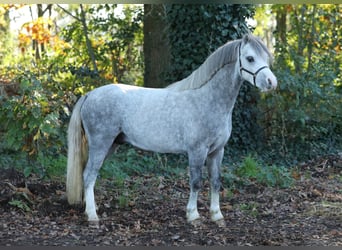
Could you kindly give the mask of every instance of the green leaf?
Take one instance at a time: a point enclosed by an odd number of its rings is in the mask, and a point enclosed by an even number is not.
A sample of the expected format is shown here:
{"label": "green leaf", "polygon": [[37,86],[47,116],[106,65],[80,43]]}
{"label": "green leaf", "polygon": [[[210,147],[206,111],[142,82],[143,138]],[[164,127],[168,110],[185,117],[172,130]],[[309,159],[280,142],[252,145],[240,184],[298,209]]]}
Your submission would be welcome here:
{"label": "green leaf", "polygon": [[25,166],[23,173],[25,177],[29,177],[31,175],[32,171],[32,167],[27,166],[26,168]]}

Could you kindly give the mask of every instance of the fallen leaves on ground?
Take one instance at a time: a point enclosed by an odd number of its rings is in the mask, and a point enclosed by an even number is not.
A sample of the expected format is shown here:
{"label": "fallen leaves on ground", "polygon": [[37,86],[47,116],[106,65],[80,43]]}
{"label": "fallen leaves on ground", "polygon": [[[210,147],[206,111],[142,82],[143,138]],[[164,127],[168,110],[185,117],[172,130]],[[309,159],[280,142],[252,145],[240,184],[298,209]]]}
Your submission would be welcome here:
{"label": "fallen leaves on ground", "polygon": [[[99,228],[90,228],[83,213],[84,207],[68,206],[65,197],[65,184],[60,181],[47,181],[32,177],[26,178],[14,169],[3,170],[0,186],[0,246],[38,245],[61,246],[85,245],[90,246],[153,246],[168,245],[172,246],[215,245],[229,245],[246,246],[267,245],[296,246],[300,245],[321,246],[342,246],[342,185],[341,181],[342,161],[341,156],[330,156],[308,162],[298,167],[294,173],[295,183],[292,187],[285,189],[274,188],[251,184],[240,190],[235,190],[229,195],[222,194],[221,206],[225,219],[225,226],[220,226],[209,220],[209,191],[207,182],[199,198],[199,211],[202,217],[200,222],[192,224],[186,222],[185,211],[189,190],[187,176],[181,176],[175,180],[165,177],[149,175],[137,177],[132,176],[122,187],[117,188],[112,180],[99,180],[95,194],[99,208],[98,213],[101,219]],[[120,200],[123,196],[127,200]]]}

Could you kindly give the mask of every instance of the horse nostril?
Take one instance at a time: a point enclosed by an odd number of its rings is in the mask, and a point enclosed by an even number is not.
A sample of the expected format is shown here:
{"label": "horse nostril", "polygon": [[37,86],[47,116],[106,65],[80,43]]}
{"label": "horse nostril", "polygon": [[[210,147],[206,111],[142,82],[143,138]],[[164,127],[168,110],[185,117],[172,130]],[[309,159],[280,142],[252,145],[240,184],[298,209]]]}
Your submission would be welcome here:
{"label": "horse nostril", "polygon": [[272,88],[272,80],[269,78],[267,78],[268,85],[267,88],[270,89]]}

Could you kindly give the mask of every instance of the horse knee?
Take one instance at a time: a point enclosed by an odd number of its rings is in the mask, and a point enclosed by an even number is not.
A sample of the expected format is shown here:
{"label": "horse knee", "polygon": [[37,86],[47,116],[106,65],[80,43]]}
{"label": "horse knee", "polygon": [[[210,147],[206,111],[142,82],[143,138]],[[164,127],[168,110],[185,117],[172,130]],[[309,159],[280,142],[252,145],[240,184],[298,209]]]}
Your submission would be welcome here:
{"label": "horse knee", "polygon": [[194,192],[199,191],[202,187],[202,169],[201,165],[194,165],[190,167],[190,186],[191,188]]}
{"label": "horse knee", "polygon": [[211,181],[211,187],[213,191],[218,192],[220,191],[221,187],[221,182],[219,178],[217,179],[215,179]]}
{"label": "horse knee", "polygon": [[221,186],[221,178],[220,169],[214,166],[214,167],[209,168],[210,181],[211,187],[214,191],[218,192],[220,190]]}
{"label": "horse knee", "polygon": [[193,179],[191,182],[191,187],[194,192],[195,192],[199,191],[202,187],[202,179],[200,176],[199,178]]}

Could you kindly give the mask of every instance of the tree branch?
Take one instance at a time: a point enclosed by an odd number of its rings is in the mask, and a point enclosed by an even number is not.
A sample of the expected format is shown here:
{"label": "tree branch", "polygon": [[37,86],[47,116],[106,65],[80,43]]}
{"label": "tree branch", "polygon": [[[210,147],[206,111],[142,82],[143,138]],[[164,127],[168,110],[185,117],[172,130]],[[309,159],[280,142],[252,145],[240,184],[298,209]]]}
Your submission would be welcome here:
{"label": "tree branch", "polygon": [[65,9],[65,8],[58,4],[56,5],[66,13],[72,17],[73,18],[80,22],[82,22],[81,19],[76,16],[69,11]]}
{"label": "tree branch", "polygon": [[84,35],[86,40],[86,43],[89,55],[92,62],[94,71],[98,71],[97,67],[96,62],[94,51],[90,40],[88,36],[88,28],[86,22],[86,18],[82,3],[81,5],[80,3],[81,14],[81,18],[80,22],[82,23]]}

